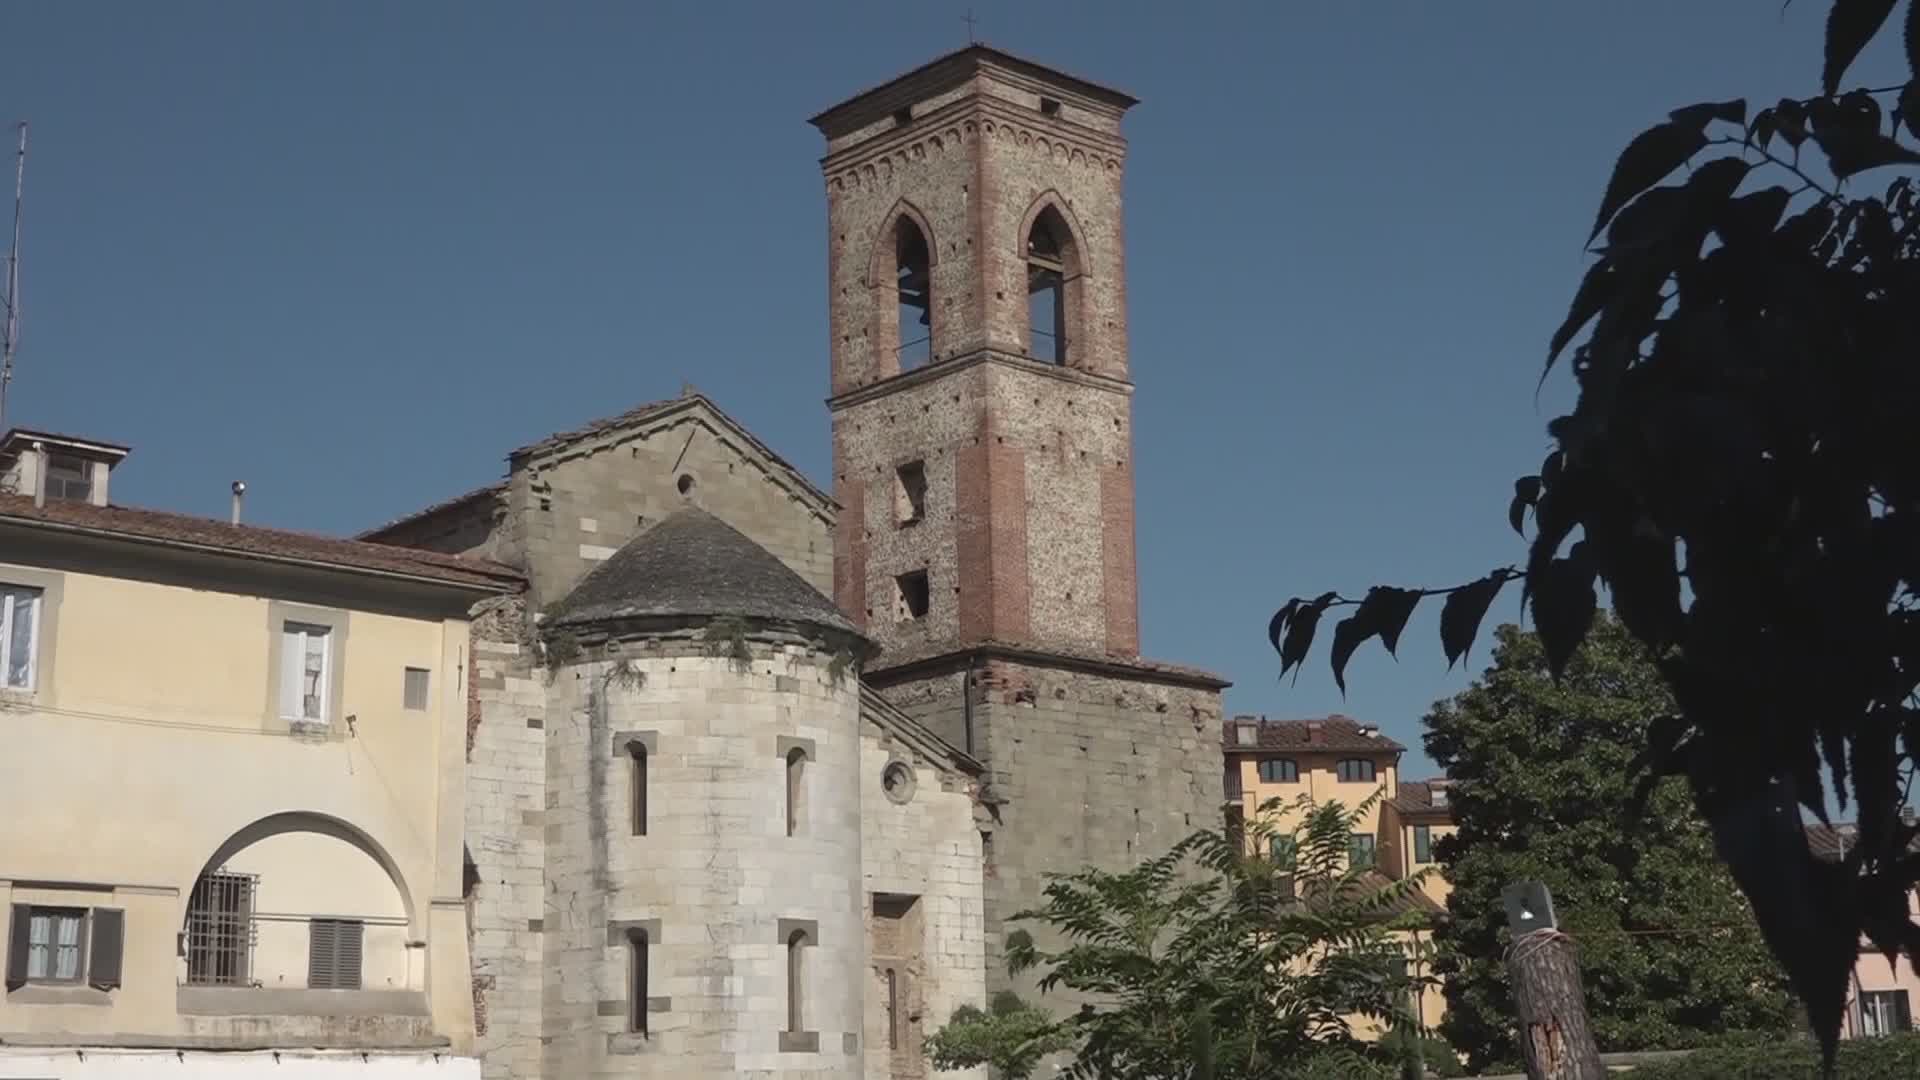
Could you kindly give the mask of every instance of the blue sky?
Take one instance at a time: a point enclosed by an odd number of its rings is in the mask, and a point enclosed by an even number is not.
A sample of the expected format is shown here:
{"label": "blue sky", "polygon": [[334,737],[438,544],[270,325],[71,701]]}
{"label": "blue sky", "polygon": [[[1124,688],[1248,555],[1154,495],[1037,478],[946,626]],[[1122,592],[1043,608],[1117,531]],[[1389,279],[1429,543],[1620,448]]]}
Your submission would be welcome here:
{"label": "blue sky", "polygon": [[[829,476],[824,202],[809,114],[966,41],[965,3],[420,3],[10,4],[0,28],[0,118],[31,120],[23,337],[9,420],[133,444],[115,489],[119,502],[222,515],[231,479],[247,479],[253,522],[347,533],[498,477],[508,448],[695,383],[823,485]],[[1543,425],[1571,396],[1563,379],[1533,396],[1544,345],[1584,267],[1580,246],[1614,155],[1635,132],[1689,101],[1815,91],[1825,4],[1690,0],[1682,5],[981,3],[973,4],[983,40],[1134,92],[1127,204],[1144,651],[1231,677],[1229,710],[1295,716],[1345,710],[1416,746],[1424,708],[1465,684],[1439,657],[1436,606],[1416,614],[1396,664],[1372,646],[1353,662],[1343,702],[1318,650],[1297,684],[1279,684],[1263,625],[1287,596],[1385,582],[1436,586],[1468,579],[1521,553],[1503,518],[1512,478],[1533,470],[1546,448]],[[1868,52],[1857,72],[1904,78],[1890,40]],[[1492,618],[1515,618],[1518,592],[1501,597]]]}

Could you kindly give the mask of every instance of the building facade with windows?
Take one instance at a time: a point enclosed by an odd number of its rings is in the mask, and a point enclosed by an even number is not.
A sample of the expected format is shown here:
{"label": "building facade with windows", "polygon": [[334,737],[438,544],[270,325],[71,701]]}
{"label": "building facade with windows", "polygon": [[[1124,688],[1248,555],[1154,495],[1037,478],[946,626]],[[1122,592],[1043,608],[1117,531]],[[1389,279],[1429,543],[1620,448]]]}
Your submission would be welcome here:
{"label": "building facade with windows", "polygon": [[[1430,974],[1421,948],[1431,940],[1431,924],[1445,917],[1448,887],[1432,845],[1455,831],[1447,801],[1447,780],[1402,781],[1398,762],[1406,748],[1371,726],[1340,715],[1316,719],[1278,720],[1242,715],[1223,724],[1222,745],[1229,818],[1252,822],[1270,802],[1278,801],[1279,814],[1272,819],[1279,833],[1269,837],[1270,851],[1253,853],[1281,860],[1291,858],[1288,828],[1301,822],[1296,805],[1303,797],[1315,804],[1336,802],[1358,813],[1349,847],[1351,865],[1371,867],[1381,883],[1426,871],[1418,893],[1401,912],[1420,916],[1426,927],[1404,933],[1412,974]],[[1437,1026],[1446,1006],[1438,985],[1426,987],[1412,1009],[1423,1026]],[[1362,1034],[1373,1033],[1363,1024],[1355,1024]]]}
{"label": "building facade with windows", "polygon": [[377,1070],[401,1063],[455,1075],[472,1070],[473,1014],[461,875],[469,608],[519,584],[514,572],[488,563],[120,507],[106,497],[117,446],[60,484],[61,458],[48,447],[107,445],[37,435],[2,439],[25,494],[0,494],[0,779],[0,900],[5,910],[0,1068],[64,1077],[151,1057],[177,1069],[176,1055],[279,1050],[302,1055],[303,1068]]}
{"label": "building facade with windows", "polygon": [[[1007,918],[1038,902],[1050,871],[1131,866],[1220,821],[1220,677],[1140,656],[1121,192],[1129,96],[984,46],[969,46],[818,114],[827,218],[833,475],[828,495],[695,390],[512,450],[503,479],[344,541],[128,509],[107,496],[122,446],[24,431],[0,448],[0,628],[14,708],[0,717],[33,753],[0,764],[0,804],[25,839],[0,841],[0,871],[13,906],[0,1044],[113,1047],[115,1037],[235,1054],[308,1048],[439,1054],[496,1078],[655,1076],[913,1080],[929,1075],[922,1037],[995,989],[1034,990],[1000,962]],[[1368,787],[1379,774],[1333,761],[1344,787]]]}

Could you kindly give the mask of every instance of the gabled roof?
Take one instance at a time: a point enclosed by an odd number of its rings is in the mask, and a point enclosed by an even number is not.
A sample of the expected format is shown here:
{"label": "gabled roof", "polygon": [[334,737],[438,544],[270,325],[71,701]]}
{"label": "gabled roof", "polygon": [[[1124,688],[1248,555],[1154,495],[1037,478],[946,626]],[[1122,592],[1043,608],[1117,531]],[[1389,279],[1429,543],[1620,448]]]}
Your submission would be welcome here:
{"label": "gabled roof", "polygon": [[588,574],[547,612],[547,625],[568,626],[632,619],[727,616],[809,625],[856,637],[860,634],[831,601],[767,550],[706,510],[688,506],[638,535]]}
{"label": "gabled roof", "polygon": [[[1251,752],[1286,750],[1307,752],[1332,751],[1393,753],[1405,752],[1406,747],[1369,726],[1342,715],[1334,714],[1322,719],[1270,720],[1263,717],[1236,717],[1223,722],[1223,747],[1228,752]],[[1253,723],[1257,739],[1250,745],[1239,741],[1238,726]]]}
{"label": "gabled roof", "polygon": [[238,556],[301,563],[430,580],[494,590],[518,589],[524,581],[518,571],[491,561],[300,532],[229,523],[215,519],[114,505],[96,506],[85,502],[49,499],[39,508],[30,496],[0,495],[0,524],[10,523],[226,553]]}
{"label": "gabled roof", "polygon": [[[556,433],[510,451],[508,457],[512,469],[524,458],[563,449],[571,444],[638,425],[668,419],[676,413],[702,407],[723,430],[726,435],[748,445],[830,519],[839,508],[830,495],[702,393],[688,386],[679,397],[644,403],[615,415],[593,420],[577,428]],[[405,515],[360,534],[364,539],[381,536],[402,526],[456,508],[485,496],[496,494],[505,488],[505,482],[496,482]]]}
{"label": "gabled roof", "polygon": [[1449,782],[1443,778],[1428,780],[1401,780],[1397,786],[1397,790],[1392,802],[1403,815],[1416,816],[1449,817],[1451,813],[1451,807],[1445,802],[1436,804],[1433,799],[1434,786],[1445,787]]}

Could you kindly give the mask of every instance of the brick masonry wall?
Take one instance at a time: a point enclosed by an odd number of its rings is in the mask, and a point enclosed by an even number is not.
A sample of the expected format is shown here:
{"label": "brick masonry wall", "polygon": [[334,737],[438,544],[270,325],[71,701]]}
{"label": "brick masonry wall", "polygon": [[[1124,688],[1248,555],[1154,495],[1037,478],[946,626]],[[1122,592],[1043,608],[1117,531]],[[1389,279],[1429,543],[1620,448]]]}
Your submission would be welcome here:
{"label": "brick masonry wall", "polygon": [[[466,849],[474,864],[474,880],[468,900],[474,994],[479,1030],[475,1045],[487,1080],[533,1080],[541,1075],[541,927],[544,914],[544,827],[546,686],[519,644],[475,635],[467,781]],[[481,620],[475,629],[493,625]]]}
{"label": "brick masonry wall", "polygon": [[915,120],[905,127],[877,130],[864,142],[840,142],[824,166],[829,217],[830,345],[834,356],[832,392],[838,396],[888,378],[900,369],[895,355],[894,225],[904,212],[931,233],[933,361],[962,357],[985,347],[1019,355],[1029,353],[1025,256],[1028,230],[1041,206],[1054,206],[1072,232],[1069,364],[1120,380],[1127,373],[1124,242],[1121,206],[1125,144],[1117,135],[1117,117],[1105,132],[1039,113],[1040,92],[980,78],[965,92],[949,92],[913,106]]}
{"label": "brick masonry wall", "polygon": [[[755,643],[745,671],[731,658],[708,655],[703,642],[655,639],[622,646],[634,678],[608,678],[614,661],[599,659],[567,666],[554,682],[548,750],[547,1075],[556,1076],[851,1078],[862,1074],[862,995],[867,979],[861,864],[858,689],[852,677],[835,684],[826,656],[798,644]],[[780,1049],[786,1018],[786,954],[780,920],[804,920],[815,929],[817,944],[806,949],[806,1028],[817,1034],[818,1050]],[[628,954],[609,928],[637,920],[658,920],[658,936],[650,948],[648,1036],[628,1033]],[[629,815],[633,771],[617,740],[645,732],[655,745],[647,760],[647,834],[632,835]],[[785,752],[793,739],[808,748],[800,833],[790,837],[785,830]]]}
{"label": "brick masonry wall", "polygon": [[[923,1059],[916,1056],[920,1039],[943,1025],[959,1005],[985,1003],[984,901],[980,838],[973,799],[962,778],[944,773],[869,725],[861,738],[861,811],[864,912],[871,934],[876,928],[872,899],[875,894],[918,897],[914,914],[897,928],[903,933],[917,933],[917,940],[888,943],[875,939],[870,952],[875,957],[890,956],[905,961],[899,974],[900,1006],[909,1018],[905,1041],[915,1053],[902,1055],[888,1050],[885,986],[877,961],[865,980],[866,1077],[871,1080],[927,1074]],[[915,771],[912,796],[898,803],[885,792],[881,779],[892,762],[904,762]],[[941,1075],[986,1078],[983,1069]]]}
{"label": "brick masonry wall", "polygon": [[[1095,110],[1067,93],[991,68],[913,105],[905,126],[876,122],[861,133],[836,139],[826,162],[836,497],[844,508],[836,565],[836,599],[884,646],[883,667],[990,639],[1131,657],[1138,649],[1122,202],[1124,143],[1118,136],[1118,113]],[[1068,226],[1068,369],[1029,361],[1026,237],[1043,210],[1056,214]],[[903,216],[932,234],[932,360],[928,368],[902,373],[895,359],[894,235]],[[904,529],[895,521],[894,470],[917,458],[929,469],[927,519]],[[932,604],[924,619],[897,616],[897,575],[922,568],[928,573]],[[1043,91],[1075,102],[1057,117],[1041,114]]]}
{"label": "brick masonry wall", "polygon": [[[1130,404],[1127,387],[1023,360],[963,364],[906,381],[892,392],[843,405],[835,411],[836,491],[844,507],[836,598],[883,648],[880,666],[890,666],[987,640],[1025,642],[1069,651],[1134,657],[1138,647]],[[903,525],[896,510],[897,469],[916,459],[924,464],[927,486],[923,519]],[[896,609],[897,576],[918,569],[928,573],[931,604],[925,617],[907,619]]]}

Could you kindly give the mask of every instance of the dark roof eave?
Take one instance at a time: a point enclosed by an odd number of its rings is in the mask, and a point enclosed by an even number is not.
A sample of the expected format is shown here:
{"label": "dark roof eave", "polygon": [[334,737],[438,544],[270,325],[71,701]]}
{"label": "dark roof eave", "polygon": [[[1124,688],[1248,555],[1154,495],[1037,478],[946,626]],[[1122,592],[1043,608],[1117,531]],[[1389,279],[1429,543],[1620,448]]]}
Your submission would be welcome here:
{"label": "dark roof eave", "polygon": [[1169,683],[1192,688],[1217,691],[1230,687],[1233,683],[1210,672],[1149,661],[1098,657],[1021,646],[1003,642],[983,642],[877,669],[869,673],[870,680],[884,687],[922,673],[942,671],[972,657],[978,657],[1055,666],[1129,679]]}
{"label": "dark roof eave", "polygon": [[1019,56],[980,42],[975,42],[936,57],[894,77],[860,91],[809,118],[808,123],[825,133],[839,118],[854,113],[878,96],[895,87],[947,65],[952,65],[969,57],[994,60],[1027,74],[1051,78],[1090,98],[1121,110],[1137,105],[1138,99],[1127,93]]}
{"label": "dark roof eave", "polygon": [[858,644],[863,655],[875,649],[870,640],[849,624],[834,625],[823,621],[747,614],[737,612],[647,611],[629,609],[603,612],[590,610],[541,621],[540,627],[542,634],[560,630],[589,630],[610,638],[651,634],[704,627],[719,619],[740,619],[752,628],[792,632],[817,631]]}
{"label": "dark roof eave", "polygon": [[517,573],[495,574],[477,565],[470,572],[474,580],[426,573],[411,573],[394,569],[365,566],[344,561],[256,551],[201,542],[59,521],[37,516],[21,515],[0,511],[0,524],[12,524],[58,532],[249,561],[327,570],[484,594],[495,594],[515,591],[525,583]]}
{"label": "dark roof eave", "polygon": [[506,490],[506,481],[496,481],[396,518],[356,534],[354,539],[376,543],[372,538],[392,531],[402,526],[412,524],[458,508],[488,496],[496,496]]}

